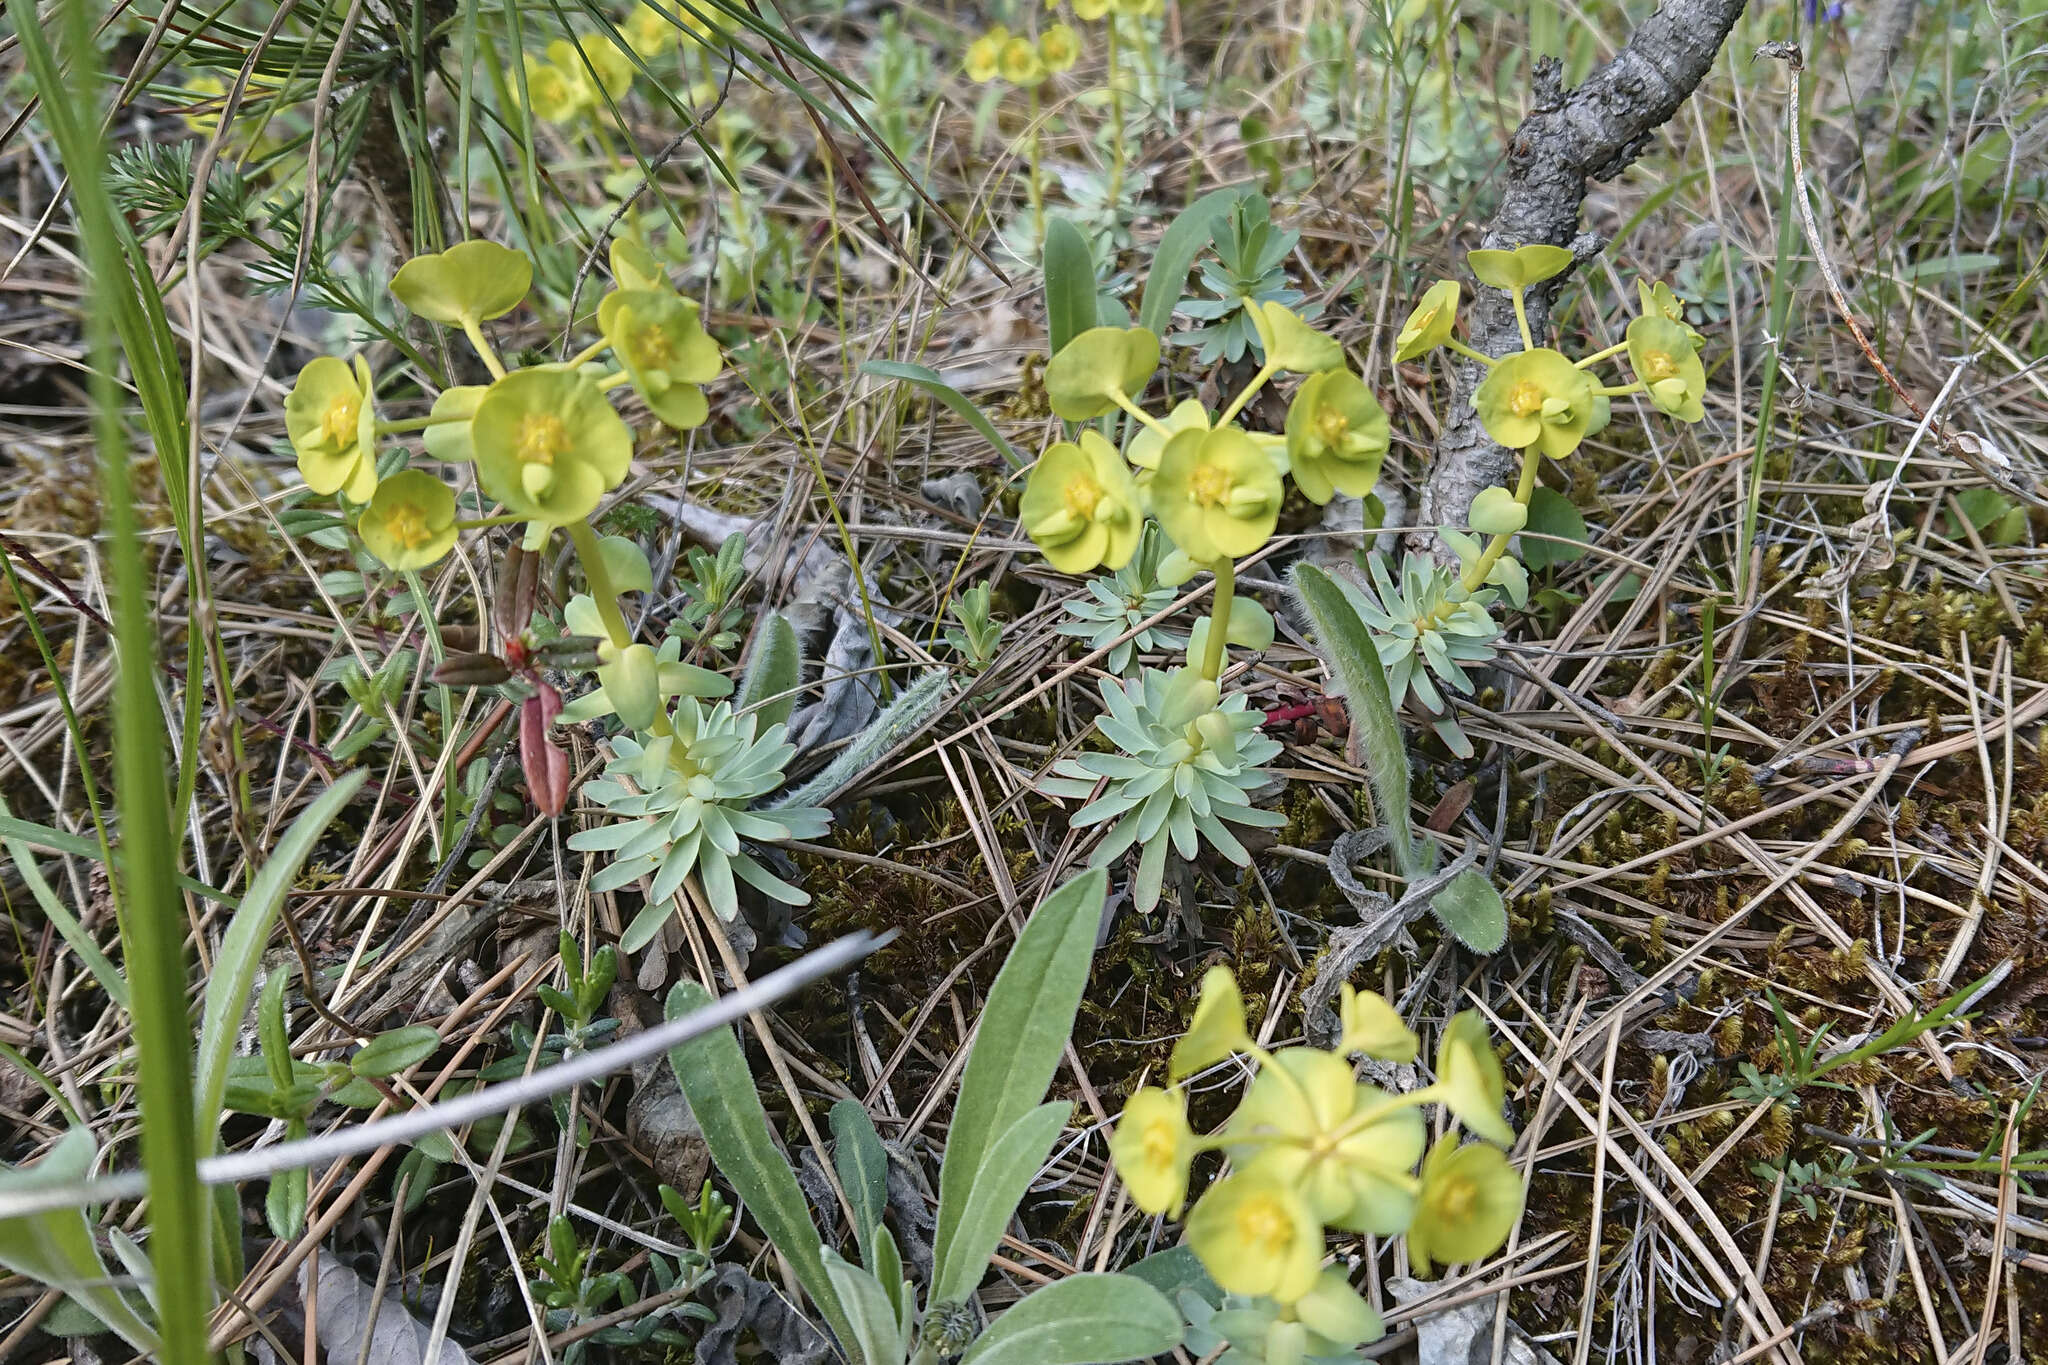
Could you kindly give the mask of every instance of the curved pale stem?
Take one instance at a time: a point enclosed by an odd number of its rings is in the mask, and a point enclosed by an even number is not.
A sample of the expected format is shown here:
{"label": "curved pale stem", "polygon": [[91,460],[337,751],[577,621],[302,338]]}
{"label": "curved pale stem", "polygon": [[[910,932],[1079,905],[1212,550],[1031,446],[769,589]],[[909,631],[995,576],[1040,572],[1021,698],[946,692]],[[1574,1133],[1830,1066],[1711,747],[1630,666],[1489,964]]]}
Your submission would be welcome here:
{"label": "curved pale stem", "polygon": [[494,379],[505,377],[506,368],[488,339],[483,333],[479,322],[473,319],[466,318],[461,322],[464,333]]}
{"label": "curved pale stem", "polygon": [[1215,579],[1214,598],[1201,675],[1206,681],[1217,681],[1221,671],[1234,594],[1234,567],[1229,559],[1220,559],[1211,566]]}
{"label": "curved pale stem", "polygon": [[1496,366],[1499,362],[1497,358],[1489,356],[1452,337],[1446,339],[1443,344],[1448,349],[1467,358],[1478,362],[1489,368]]}
{"label": "curved pale stem", "polygon": [[1121,409],[1161,438],[1170,440],[1174,433],[1156,418],[1145,411],[1119,389],[1112,389],[1108,395]]}
{"label": "curved pale stem", "polygon": [[1269,380],[1279,372],[1279,367],[1269,360],[1252,378],[1219,417],[1216,424],[1219,428],[1230,423]]}
{"label": "curved pale stem", "polygon": [[1606,359],[1623,352],[1627,349],[1628,342],[1624,340],[1597,352],[1584,356],[1574,362],[1575,367],[1585,369]]}
{"label": "curved pale stem", "polygon": [[[1512,538],[1511,534],[1501,534],[1493,537],[1483,554],[1465,574],[1461,583],[1467,592],[1474,591],[1484,583],[1493,566],[1505,553]],[[1523,466],[1515,494],[1516,502],[1527,507],[1533,495],[1543,455],[1532,446],[1523,452]]]}
{"label": "curved pale stem", "polygon": [[570,522],[566,528],[582,565],[596,606],[610,642],[615,648],[624,649],[631,643],[631,637],[618,602],[618,597],[605,566],[596,534],[587,521]]}
{"label": "curved pale stem", "polygon": [[1510,292],[1516,318],[1525,349],[1534,350],[1536,346],[1526,312],[1523,287],[1517,286]]}

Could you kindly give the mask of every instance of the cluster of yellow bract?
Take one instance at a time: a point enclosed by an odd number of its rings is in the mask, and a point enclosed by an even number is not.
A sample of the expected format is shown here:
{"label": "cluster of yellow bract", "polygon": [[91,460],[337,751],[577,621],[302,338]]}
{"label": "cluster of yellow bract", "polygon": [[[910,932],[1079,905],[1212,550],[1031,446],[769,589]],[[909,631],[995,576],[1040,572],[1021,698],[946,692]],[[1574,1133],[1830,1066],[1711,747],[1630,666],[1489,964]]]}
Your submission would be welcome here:
{"label": "cluster of yellow bract", "polygon": [[1080,41],[1074,30],[1066,24],[1055,24],[1046,29],[1035,42],[1029,36],[1012,34],[1007,27],[999,25],[976,38],[967,49],[963,67],[972,80],[983,83],[1000,79],[1020,88],[1036,87],[1050,76],[1070,70],[1080,58]]}
{"label": "cluster of yellow bract", "polygon": [[610,33],[588,32],[574,42],[558,38],[547,45],[544,58],[528,53],[523,56],[525,103],[534,115],[550,123],[566,124],[586,114],[595,114],[624,97],[632,87],[637,68],[627,49],[645,62],[676,48],[711,44],[720,37],[719,12],[706,0],[695,0],[694,5],[676,0],[654,0],[637,5],[618,27],[626,45],[623,49]]}
{"label": "cluster of yellow bract", "polygon": [[[1340,1039],[1331,1051],[1303,1046],[1268,1052],[1250,1037],[1239,987],[1227,967],[1208,971],[1190,1027],[1171,1053],[1168,1090],[1144,1086],[1132,1096],[1110,1139],[1112,1159],[1134,1202],[1147,1212],[1177,1214],[1186,1201],[1192,1160],[1200,1151],[1221,1150],[1231,1170],[1203,1193],[1186,1217],[1188,1243],[1219,1286],[1229,1293],[1269,1298],[1282,1307],[1282,1321],[1298,1321],[1321,1336],[1354,1343],[1377,1335],[1377,1313],[1352,1290],[1342,1269],[1323,1267],[1327,1230],[1386,1237],[1405,1234],[1410,1259],[1425,1276],[1433,1265],[1476,1261],[1501,1246],[1522,1211],[1523,1185],[1502,1151],[1515,1137],[1502,1114],[1506,1085],[1479,1014],[1461,1013],[1447,1027],[1437,1053],[1434,1084],[1398,1095],[1358,1081],[1349,1056],[1412,1063],[1420,1044],[1389,1003],[1376,994],[1342,988]],[[1251,1057],[1260,1068],[1235,1112],[1213,1133],[1198,1136],[1188,1125],[1181,1081],[1235,1054]],[[1432,1103],[1447,1109],[1479,1142],[1463,1145],[1452,1133],[1429,1145],[1420,1107]]]}
{"label": "cluster of yellow bract", "polygon": [[[1473,404],[1488,434],[1502,446],[1563,460],[1608,422],[1612,397],[1641,393],[1666,414],[1691,424],[1703,419],[1706,376],[1697,352],[1703,338],[1683,321],[1683,307],[1666,284],[1638,282],[1642,314],[1627,327],[1624,342],[1574,361],[1554,348],[1537,346],[1526,317],[1523,291],[1568,269],[1574,258],[1566,248],[1536,243],[1509,251],[1482,249],[1467,254],[1475,278],[1511,294],[1525,349],[1501,358],[1488,357],[1457,341],[1452,333],[1460,297],[1459,284],[1445,279],[1432,286],[1398,334],[1395,360],[1406,362],[1444,345],[1487,366],[1489,373],[1473,394]],[[1489,488],[1473,502],[1468,525],[1483,534],[1510,535],[1526,525],[1527,503],[1535,485],[1535,461],[1524,468],[1522,489]],[[1609,387],[1597,383],[1590,371],[1593,365],[1625,351],[1636,378],[1633,384]]]}
{"label": "cluster of yellow bract", "polygon": [[[533,269],[524,253],[478,240],[410,260],[393,278],[392,294],[416,315],[463,331],[494,378],[492,384],[446,388],[426,418],[385,424],[376,417],[373,375],[364,359],[317,358],[303,369],[285,405],[287,431],[308,487],[363,506],[356,526],[366,549],[395,570],[423,569],[447,553],[463,526],[510,520],[551,527],[580,524],[628,473],[633,437],[605,394],[629,383],[658,418],[676,429],[699,426],[709,414],[702,388],[721,368],[719,349],[700,324],[698,306],[676,294],[647,250],[621,238],[610,252],[616,287],[599,302],[600,340],[569,361],[507,370],[481,327],[517,307],[528,293]],[[446,462],[474,462],[482,493],[503,505],[503,515],[468,523],[457,520],[455,492],[431,473],[410,469],[378,479],[379,438],[421,430],[426,457]],[[608,349],[619,365],[609,373],[593,362]]]}
{"label": "cluster of yellow bract", "polygon": [[[1046,367],[1045,384],[1055,414],[1080,423],[1124,411],[1140,424],[1124,454],[1094,430],[1048,448],[1034,467],[1021,500],[1022,524],[1056,568],[1072,573],[1123,566],[1135,551],[1145,516],[1154,517],[1185,561],[1210,570],[1257,551],[1274,532],[1288,476],[1311,502],[1328,503],[1338,492],[1361,497],[1375,485],[1388,444],[1388,417],[1359,376],[1345,369],[1343,349],[1282,305],[1268,302],[1254,306],[1253,315],[1266,357],[1264,365],[1219,417],[1190,398],[1161,419],[1137,404],[1159,363],[1159,339],[1145,328],[1094,328],[1073,338]],[[1289,407],[1284,433],[1252,433],[1234,422],[1258,389],[1281,371],[1306,375]]]}

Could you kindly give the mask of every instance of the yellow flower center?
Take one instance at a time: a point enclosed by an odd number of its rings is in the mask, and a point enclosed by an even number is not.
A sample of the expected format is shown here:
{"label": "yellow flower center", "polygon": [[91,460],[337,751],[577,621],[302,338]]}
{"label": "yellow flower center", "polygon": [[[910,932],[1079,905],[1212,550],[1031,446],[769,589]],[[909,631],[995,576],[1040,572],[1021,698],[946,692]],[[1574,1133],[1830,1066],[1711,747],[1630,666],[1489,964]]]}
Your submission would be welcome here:
{"label": "yellow flower center", "polygon": [[1084,520],[1092,519],[1104,494],[1102,486],[1091,477],[1084,474],[1071,478],[1066,485],[1063,494],[1064,508],[1074,517]]}
{"label": "yellow flower center", "polygon": [[1433,323],[1438,311],[1437,307],[1431,307],[1414,315],[1408,325],[1402,329],[1397,340],[1404,343],[1424,334]]}
{"label": "yellow flower center", "polygon": [[1348,434],[1349,424],[1347,416],[1335,407],[1324,407],[1319,413],[1316,420],[1317,432],[1320,438],[1327,446],[1334,447],[1340,445]]}
{"label": "yellow flower center", "polygon": [[1145,1165],[1161,1168],[1170,1168],[1173,1163],[1177,1148],[1176,1135],[1172,1124],[1163,1118],[1146,1125],[1142,1135],[1142,1149]]}
{"label": "yellow flower center", "polygon": [[1644,363],[1645,378],[1652,383],[1677,376],[1678,369],[1677,362],[1667,353],[1662,351],[1651,351],[1645,354]]}
{"label": "yellow flower center", "polygon": [[1252,1255],[1277,1256],[1285,1252],[1293,1238],[1294,1225],[1287,1209],[1270,1196],[1255,1196],[1245,1201],[1237,1211],[1236,1226],[1238,1237],[1245,1250]]}
{"label": "yellow flower center", "polygon": [[357,399],[345,394],[337,396],[331,401],[323,418],[322,427],[325,436],[335,443],[345,445],[353,442],[357,434],[359,414],[359,404]]}
{"label": "yellow flower center", "polygon": [[1470,1181],[1458,1181],[1443,1188],[1435,1201],[1439,1213],[1444,1221],[1455,1223],[1467,1222],[1474,1213],[1477,1200],[1477,1188],[1475,1183]]}
{"label": "yellow flower center", "polygon": [[666,367],[673,358],[674,349],[666,332],[656,324],[648,324],[639,331],[637,339],[637,348],[644,363],[651,367]]}
{"label": "yellow flower center", "polygon": [[1189,493],[1191,500],[1205,506],[1220,506],[1226,501],[1232,489],[1233,481],[1228,471],[1217,464],[1203,464],[1194,469],[1189,476]]}
{"label": "yellow flower center", "polygon": [[1532,380],[1522,380],[1513,387],[1509,394],[1508,407],[1517,416],[1524,418],[1538,415],[1542,410],[1545,394],[1541,385]]}
{"label": "yellow flower center", "polygon": [[432,540],[433,532],[420,508],[412,504],[400,504],[390,510],[385,519],[387,532],[398,544],[408,550],[421,548]]}
{"label": "yellow flower center", "polygon": [[521,420],[515,452],[521,463],[552,466],[558,457],[569,449],[570,439],[566,425],[560,417],[552,413],[538,412],[525,415]]}

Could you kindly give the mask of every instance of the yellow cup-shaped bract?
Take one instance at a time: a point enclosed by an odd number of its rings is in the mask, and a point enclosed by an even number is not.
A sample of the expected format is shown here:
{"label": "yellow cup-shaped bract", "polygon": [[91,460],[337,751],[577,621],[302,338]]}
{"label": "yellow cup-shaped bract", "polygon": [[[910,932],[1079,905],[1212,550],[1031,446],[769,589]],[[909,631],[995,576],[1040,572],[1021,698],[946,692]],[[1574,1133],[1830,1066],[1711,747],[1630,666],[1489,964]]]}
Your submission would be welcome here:
{"label": "yellow cup-shaped bract", "polygon": [[1077,63],[1081,51],[1078,36],[1070,26],[1062,23],[1049,26],[1039,37],[1039,55],[1047,71],[1055,74],[1067,71]]}
{"label": "yellow cup-shaped bract", "polygon": [[1248,1171],[1239,1171],[1214,1184],[1193,1208],[1186,1227],[1189,1244],[1217,1284],[1228,1293],[1270,1297],[1282,1304],[1291,1304],[1313,1290],[1319,1275],[1324,1243],[1324,1229],[1295,1190],[1282,1182]]}
{"label": "yellow cup-shaped bract", "polygon": [[1313,374],[1335,369],[1344,364],[1344,350],[1334,339],[1316,330],[1295,312],[1281,303],[1269,300],[1247,305],[1270,368],[1294,373]]}
{"label": "yellow cup-shaped bract", "polygon": [[493,242],[474,239],[435,253],[415,257],[399,269],[390,286],[392,294],[414,314],[445,325],[459,326],[493,319],[511,311],[525,298],[532,280],[532,264],[522,252]]}
{"label": "yellow cup-shaped bract", "polygon": [[1296,1190],[1321,1222],[1382,1236],[1400,1229],[1411,1215],[1417,1186],[1412,1171],[1425,1150],[1427,1136],[1417,1106],[1356,1080],[1350,1062],[1332,1053],[1304,1046],[1277,1051],[1258,1075],[1223,1131],[1233,1164],[1248,1172],[1257,1171]]}
{"label": "yellow cup-shaped bract", "polygon": [[474,460],[474,449],[471,437],[471,420],[488,387],[484,385],[451,386],[437,396],[431,408],[431,417],[454,419],[428,426],[421,435],[427,454],[433,458],[451,462],[466,463]]}
{"label": "yellow cup-shaped bract", "polygon": [[420,470],[402,470],[381,481],[358,522],[357,531],[368,551],[393,570],[408,571],[426,568],[447,554],[457,539],[455,494],[443,482]]}
{"label": "yellow cup-shaped bract", "polygon": [[1116,570],[1129,562],[1141,539],[1144,521],[1140,495],[1130,471],[1113,446],[1093,430],[1081,432],[1078,443],[1059,442],[1046,450],[1033,467],[1020,500],[1020,517],[1025,530],[1055,567],[1066,573],[1084,573],[1102,565]]}
{"label": "yellow cup-shaped bract", "polygon": [[478,474],[485,491],[520,517],[555,526],[587,518],[608,491],[625,478],[632,455],[632,434],[590,379],[563,369],[515,370],[489,387],[470,424]]}
{"label": "yellow cup-shaped bract", "polygon": [[1511,535],[1523,529],[1527,519],[1527,507],[1516,500],[1512,492],[1504,487],[1494,486],[1482,490],[1473,500],[1468,515],[1468,523],[1474,531],[1487,535]]}
{"label": "yellow cup-shaped bract", "polygon": [[621,292],[652,289],[665,289],[669,287],[666,273],[660,262],[643,242],[634,237],[620,236],[613,240],[608,250],[608,259],[616,287]]}
{"label": "yellow cup-shaped bract", "polygon": [[1574,259],[1571,250],[1553,245],[1537,243],[1523,245],[1512,250],[1478,249],[1468,252],[1467,261],[1475,276],[1483,283],[1502,289],[1526,287],[1554,277],[1569,267]]}
{"label": "yellow cup-shaped bract", "polygon": [[700,425],[708,418],[708,403],[700,386],[716,377],[723,365],[717,346],[701,326],[698,305],[667,289],[615,291],[599,302],[598,323],[632,382],[655,415],[671,427],[686,429]]}
{"label": "yellow cup-shaped bract", "polygon": [[967,48],[963,64],[965,71],[969,78],[979,83],[985,83],[996,78],[999,73],[1002,54],[1010,36],[1006,27],[998,26],[972,41]]}
{"label": "yellow cup-shaped bract", "polygon": [[[525,84],[525,107],[536,117],[546,122],[557,124],[567,123],[587,108],[590,101],[590,85],[576,72],[567,70],[544,58],[528,53],[522,59]],[[516,100],[519,91],[515,88],[513,93]]]}
{"label": "yellow cup-shaped bract", "polygon": [[1537,448],[1544,454],[1560,460],[1577,448],[1592,420],[1595,407],[1591,378],[1555,349],[1539,348],[1509,355],[1496,364],[1475,392],[1473,402],[1487,433],[1504,446],[1515,449]]}
{"label": "yellow cup-shaped bract", "polygon": [[1011,84],[1023,88],[1035,87],[1044,80],[1047,73],[1037,45],[1022,35],[1010,38],[1003,46],[998,56],[998,68],[1003,78]]}
{"label": "yellow cup-shaped bract", "polygon": [[1169,1060],[1169,1078],[1178,1081],[1218,1061],[1253,1046],[1246,1024],[1244,1003],[1236,978],[1227,966],[1210,966],[1202,981],[1198,1001],[1187,1031],[1176,1043]]}
{"label": "yellow cup-shaped bract", "polygon": [[1459,1145],[1456,1135],[1448,1134],[1438,1140],[1422,1165],[1422,1192],[1405,1240],[1408,1253],[1421,1275],[1428,1276],[1432,1263],[1447,1265],[1479,1260],[1502,1246],[1522,1211],[1523,1184],[1500,1149],[1484,1143]]}
{"label": "yellow cup-shaped bract", "polygon": [[1318,505],[1327,504],[1338,493],[1360,498],[1373,490],[1389,445],[1389,421],[1385,411],[1361,379],[1349,370],[1334,369],[1311,375],[1297,391],[1286,418],[1286,450],[1292,476],[1304,495]]}
{"label": "yellow cup-shaped bract", "polygon": [[1335,1050],[1340,1055],[1359,1053],[1382,1061],[1411,1062],[1419,1053],[1419,1040],[1388,1001],[1376,992],[1356,990],[1346,983],[1340,987],[1340,1039]]}
{"label": "yellow cup-shaped bract", "polygon": [[326,355],[309,362],[299,375],[284,405],[287,434],[296,454],[298,467],[308,487],[322,496],[341,493],[355,503],[367,503],[376,489],[374,383],[366,361],[358,355],[352,364]]}
{"label": "yellow cup-shaped bract", "polygon": [[1634,320],[1626,330],[1627,354],[1638,379],[1644,383],[1651,401],[1662,411],[1690,424],[1704,419],[1703,397],[1706,384],[1705,369],[1685,325],[1658,314],[1647,314]]}
{"label": "yellow cup-shaped bract", "polygon": [[1268,455],[1241,428],[1226,426],[1207,431],[1189,430],[1176,435],[1166,444],[1147,496],[1153,513],[1176,546],[1204,564],[1240,558],[1258,549],[1273,535],[1284,494],[1281,479]]}
{"label": "yellow cup-shaped bract", "polygon": [[1514,1132],[1501,1113],[1505,1100],[1505,1082],[1501,1065],[1492,1048],[1485,1021],[1477,1011],[1467,1010],[1454,1017],[1441,1038],[1436,1058],[1436,1087],[1441,1101],[1467,1130],[1504,1148],[1514,1143]]}
{"label": "yellow cup-shaped bract", "polygon": [[1178,1091],[1171,1092],[1148,1086],[1139,1088],[1129,1100],[1110,1138],[1110,1152],[1116,1168],[1139,1208],[1150,1214],[1176,1213],[1185,1200],[1191,1163],[1194,1152],[1193,1138]]}
{"label": "yellow cup-shaped bract", "polygon": [[1427,290],[1397,335],[1394,362],[1399,363],[1414,359],[1442,345],[1452,333],[1461,296],[1461,286],[1456,280],[1439,280]]}
{"label": "yellow cup-shaped bract", "polygon": [[1085,421],[1117,410],[1116,393],[1134,400],[1149,382],[1159,363],[1158,336],[1143,327],[1096,327],[1077,334],[1051,359],[1044,372],[1044,381],[1053,412],[1069,421]]}

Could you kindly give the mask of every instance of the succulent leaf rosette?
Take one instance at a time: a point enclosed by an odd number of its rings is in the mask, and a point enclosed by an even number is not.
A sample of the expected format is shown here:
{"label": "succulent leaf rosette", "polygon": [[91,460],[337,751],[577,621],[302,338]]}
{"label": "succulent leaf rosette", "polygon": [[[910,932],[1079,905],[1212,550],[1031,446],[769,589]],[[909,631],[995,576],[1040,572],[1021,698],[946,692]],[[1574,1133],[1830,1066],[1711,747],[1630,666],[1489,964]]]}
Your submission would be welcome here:
{"label": "succulent leaf rosette", "polygon": [[572,849],[610,853],[610,862],[591,879],[593,890],[612,890],[648,877],[647,905],[622,937],[621,947],[630,953],[650,941],[668,912],[668,903],[694,870],[715,913],[729,921],[738,915],[736,878],[784,905],[807,905],[808,894],[770,872],[746,850],[746,844],[818,838],[830,827],[830,812],[816,807],[782,807],[769,812],[748,809],[754,801],[782,786],[785,768],[795,752],[779,722],[758,735],[753,714],[736,714],[725,701],[706,708],[696,698],[685,698],[670,717],[671,734],[639,738],[617,737],[605,778],[585,785],[584,792],[614,817],[613,822],[571,836]]}
{"label": "succulent leaf rosette", "polygon": [[[1111,576],[1096,576],[1086,585],[1086,595],[1065,601],[1063,611],[1072,618],[1055,626],[1058,633],[1083,640],[1090,649],[1111,648],[1104,663],[1110,672],[1124,676],[1139,653],[1176,652],[1189,648],[1189,637],[1161,625],[1138,629],[1143,622],[1167,609],[1177,597],[1175,589],[1159,582],[1157,574],[1162,547],[1155,527],[1147,522],[1139,549],[1129,562]],[[1132,631],[1131,638],[1110,644]]]}
{"label": "succulent leaf rosette", "polygon": [[1277,828],[1286,824],[1283,815],[1254,808],[1250,798],[1269,779],[1259,766],[1279,755],[1282,745],[1258,732],[1263,713],[1250,709],[1243,693],[1221,698],[1216,684],[1187,666],[1168,672],[1146,668],[1137,679],[1100,683],[1105,708],[1095,726],[1117,749],[1059,760],[1040,787],[1051,795],[1086,799],[1105,778],[1108,788],[1072,815],[1076,827],[1116,821],[1093,855],[1092,866],[1105,866],[1135,845],[1142,851],[1133,897],[1138,909],[1147,913],[1158,903],[1169,846],[1184,859],[1195,858],[1202,840],[1239,866],[1249,865],[1250,855],[1228,826]]}

